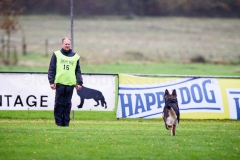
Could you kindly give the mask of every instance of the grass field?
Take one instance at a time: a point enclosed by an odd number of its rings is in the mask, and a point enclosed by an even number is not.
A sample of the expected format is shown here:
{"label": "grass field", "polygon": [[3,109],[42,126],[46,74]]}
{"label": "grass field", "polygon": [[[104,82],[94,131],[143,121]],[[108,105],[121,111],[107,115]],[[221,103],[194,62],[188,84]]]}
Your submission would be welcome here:
{"label": "grass field", "polygon": [[[116,120],[114,112],[108,112],[80,111],[75,113],[75,117],[71,120],[70,127],[56,127],[54,123],[52,112],[42,112],[39,120],[39,112],[30,111],[32,112],[22,111],[18,112],[14,111],[8,112],[0,111],[0,159],[8,160],[21,159],[34,159],[36,160],[57,159],[133,159],[145,160],[152,159],[204,159],[215,160],[229,159],[236,160],[240,158],[240,150],[239,146],[240,140],[240,135],[239,131],[240,125],[240,121],[224,120],[181,120],[177,130],[177,136],[171,137],[169,131],[165,129],[162,119],[122,119]],[[7,118],[9,115],[11,118]]]}
{"label": "grass field", "polygon": [[[119,63],[115,62],[116,63],[96,64],[87,64],[81,63],[81,69],[83,73],[112,73],[116,74],[120,73],[139,74],[165,74],[188,75],[197,75],[220,76],[240,76],[240,64],[236,65],[225,65],[209,64],[187,63],[189,64],[170,63],[164,62],[158,63],[144,62],[146,63],[138,62],[123,62]],[[47,74],[50,59],[50,55],[46,57],[40,54],[33,53],[33,54],[25,56],[20,56],[19,58],[20,64],[16,65],[12,65],[8,66],[0,65],[0,71],[13,72],[46,72]],[[38,61],[33,60],[37,59]]]}
{"label": "grass field", "polygon": [[[165,74],[188,75],[198,75],[219,76],[239,76],[240,74],[240,65],[225,65],[203,64],[188,64],[166,63],[148,63],[144,64],[138,63],[113,63],[111,64],[83,64],[81,65],[81,69],[83,73],[111,73],[116,74],[120,73],[139,74]],[[0,71],[13,72],[43,72],[47,73],[48,69],[49,62],[46,64],[39,62],[29,66],[30,65],[6,66],[0,66]],[[41,60],[41,57],[39,57],[39,60]]]}

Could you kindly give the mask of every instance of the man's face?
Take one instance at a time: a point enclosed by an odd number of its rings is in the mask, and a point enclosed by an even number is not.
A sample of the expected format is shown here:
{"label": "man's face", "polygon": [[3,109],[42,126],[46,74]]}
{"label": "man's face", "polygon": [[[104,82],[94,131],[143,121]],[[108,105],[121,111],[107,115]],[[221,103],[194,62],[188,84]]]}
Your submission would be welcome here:
{"label": "man's face", "polygon": [[62,48],[66,51],[69,51],[71,46],[71,41],[69,39],[65,39],[62,44]]}

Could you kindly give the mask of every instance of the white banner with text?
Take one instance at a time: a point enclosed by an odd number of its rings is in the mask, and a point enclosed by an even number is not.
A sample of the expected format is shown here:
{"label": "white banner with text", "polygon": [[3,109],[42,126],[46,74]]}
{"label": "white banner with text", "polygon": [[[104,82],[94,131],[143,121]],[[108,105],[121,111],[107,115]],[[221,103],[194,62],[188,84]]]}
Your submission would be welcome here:
{"label": "white banner with text", "polygon": [[[54,108],[55,90],[52,90],[50,87],[47,74],[21,73],[0,73],[0,110],[53,110]],[[115,102],[115,80],[116,76],[112,75],[96,75],[93,74],[89,75],[83,75],[83,88],[78,91],[74,88],[74,91],[72,99],[72,110],[91,110],[112,111],[114,110]]]}

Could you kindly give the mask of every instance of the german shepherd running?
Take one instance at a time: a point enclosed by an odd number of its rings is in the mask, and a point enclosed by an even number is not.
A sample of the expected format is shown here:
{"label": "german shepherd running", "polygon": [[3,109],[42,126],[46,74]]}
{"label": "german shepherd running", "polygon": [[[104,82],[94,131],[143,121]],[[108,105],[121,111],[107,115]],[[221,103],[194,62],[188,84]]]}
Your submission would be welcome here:
{"label": "german shepherd running", "polygon": [[178,105],[177,96],[176,90],[174,89],[171,95],[170,95],[168,90],[166,88],[164,96],[165,101],[165,105],[163,109],[162,117],[165,123],[166,128],[167,130],[171,130],[171,136],[175,136],[176,132],[176,128],[179,123],[180,119],[180,113]]}

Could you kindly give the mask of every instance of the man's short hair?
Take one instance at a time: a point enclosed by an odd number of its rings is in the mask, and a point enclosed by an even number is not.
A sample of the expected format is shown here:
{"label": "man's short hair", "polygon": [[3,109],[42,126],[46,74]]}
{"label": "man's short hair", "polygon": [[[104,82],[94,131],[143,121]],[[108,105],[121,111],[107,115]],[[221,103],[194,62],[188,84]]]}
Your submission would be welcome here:
{"label": "man's short hair", "polygon": [[62,38],[62,44],[65,39],[69,39],[71,42],[71,39],[67,37],[63,37],[65,38]]}

